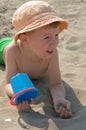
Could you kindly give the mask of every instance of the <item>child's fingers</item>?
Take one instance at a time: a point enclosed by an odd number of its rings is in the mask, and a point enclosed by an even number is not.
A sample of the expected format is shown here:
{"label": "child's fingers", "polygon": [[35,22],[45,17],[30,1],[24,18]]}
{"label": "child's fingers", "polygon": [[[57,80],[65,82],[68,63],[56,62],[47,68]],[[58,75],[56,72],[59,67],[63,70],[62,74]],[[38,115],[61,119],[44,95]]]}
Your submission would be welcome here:
{"label": "child's fingers", "polygon": [[34,103],[34,100],[32,98],[30,102],[29,102],[25,100],[20,102],[17,106],[17,109],[20,110],[26,110],[31,106],[29,105]]}
{"label": "child's fingers", "polygon": [[18,110],[22,110],[21,109],[22,104],[20,103],[16,106]]}
{"label": "child's fingers", "polygon": [[70,112],[71,110],[71,104],[68,100],[66,103],[66,107]]}
{"label": "child's fingers", "polygon": [[29,101],[23,101],[17,105],[18,110],[26,110],[30,107],[30,103],[27,102]]}
{"label": "child's fingers", "polygon": [[65,109],[64,113],[61,113],[61,117],[64,118],[70,118],[71,116],[70,112],[66,110]]}
{"label": "child's fingers", "polygon": [[57,108],[57,113],[58,113],[60,117],[65,118],[70,118],[72,115],[71,111],[68,110],[63,104],[59,104]]}
{"label": "child's fingers", "polygon": [[25,110],[27,110],[30,106],[31,105],[27,102],[29,101],[23,101],[22,105],[22,109]]}
{"label": "child's fingers", "polygon": [[33,104],[34,103],[34,99],[31,98],[31,100],[30,104]]}
{"label": "child's fingers", "polygon": [[58,111],[58,112],[61,118],[62,117],[63,117],[65,112],[65,108],[61,106]]}

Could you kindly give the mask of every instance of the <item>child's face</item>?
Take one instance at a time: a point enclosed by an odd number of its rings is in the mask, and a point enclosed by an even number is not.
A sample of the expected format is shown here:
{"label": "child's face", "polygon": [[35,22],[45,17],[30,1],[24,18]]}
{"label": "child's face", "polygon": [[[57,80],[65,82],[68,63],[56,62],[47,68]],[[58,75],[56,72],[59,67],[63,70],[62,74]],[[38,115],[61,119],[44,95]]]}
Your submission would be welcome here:
{"label": "child's face", "polygon": [[47,26],[40,28],[30,33],[27,33],[26,37],[27,35],[27,41],[30,48],[32,52],[38,56],[39,57],[44,59],[45,58],[49,58],[53,55],[55,50],[57,46],[59,41],[58,40],[58,31],[57,27],[51,26]]}

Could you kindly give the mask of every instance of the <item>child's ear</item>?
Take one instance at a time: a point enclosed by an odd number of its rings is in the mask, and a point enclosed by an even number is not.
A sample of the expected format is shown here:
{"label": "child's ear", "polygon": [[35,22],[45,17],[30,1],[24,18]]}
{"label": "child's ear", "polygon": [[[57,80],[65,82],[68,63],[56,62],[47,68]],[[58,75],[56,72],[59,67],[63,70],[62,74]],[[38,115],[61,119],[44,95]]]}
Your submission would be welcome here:
{"label": "child's ear", "polygon": [[21,42],[22,43],[26,43],[27,39],[25,34],[21,34],[20,33],[19,38]]}

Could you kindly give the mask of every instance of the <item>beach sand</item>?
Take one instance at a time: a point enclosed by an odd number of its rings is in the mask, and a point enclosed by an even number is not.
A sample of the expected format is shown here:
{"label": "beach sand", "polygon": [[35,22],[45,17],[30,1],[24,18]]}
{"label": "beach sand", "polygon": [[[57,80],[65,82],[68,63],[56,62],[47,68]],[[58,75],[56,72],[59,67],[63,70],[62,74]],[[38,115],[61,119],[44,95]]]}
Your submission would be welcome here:
{"label": "beach sand", "polygon": [[[40,94],[38,98],[36,100],[35,104],[31,105],[31,107],[28,111],[22,112],[18,112],[18,111],[15,106],[11,106],[5,90],[5,67],[0,65],[0,130],[82,130],[86,130],[86,36],[85,38],[86,32],[86,0],[47,0],[55,9],[59,16],[60,16],[64,18],[68,21],[69,25],[67,30],[63,30],[65,31],[60,34],[60,43],[58,49],[59,53],[60,67],[62,78],[63,83],[65,87],[67,93],[67,97],[66,98],[70,100],[72,105],[72,110],[73,114],[72,118],[68,119],[62,119],[56,115],[55,110],[54,112],[53,106],[52,99],[49,92],[49,82],[48,77],[46,77],[40,80],[37,80],[33,81],[36,87],[40,90]],[[11,23],[12,16],[15,10],[22,4],[28,0],[1,0],[0,3],[0,38],[6,37],[9,36],[13,36],[14,34],[15,33]]]}

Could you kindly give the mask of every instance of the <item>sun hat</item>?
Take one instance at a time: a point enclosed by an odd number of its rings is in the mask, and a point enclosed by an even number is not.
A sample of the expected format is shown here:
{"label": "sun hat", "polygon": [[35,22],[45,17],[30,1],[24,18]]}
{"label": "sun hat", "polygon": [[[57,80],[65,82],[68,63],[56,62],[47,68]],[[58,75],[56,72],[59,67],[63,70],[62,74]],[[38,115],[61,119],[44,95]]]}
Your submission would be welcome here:
{"label": "sun hat", "polygon": [[47,25],[54,22],[59,22],[59,32],[60,32],[65,29],[66,29],[68,25],[66,21],[63,19],[57,16],[56,12],[53,9],[47,2],[41,1],[30,1],[28,2],[27,2],[20,6],[15,12],[12,19],[12,23],[14,27],[16,32],[15,39],[16,41],[18,38],[18,36],[19,34],[27,32],[32,31],[39,28]]}

